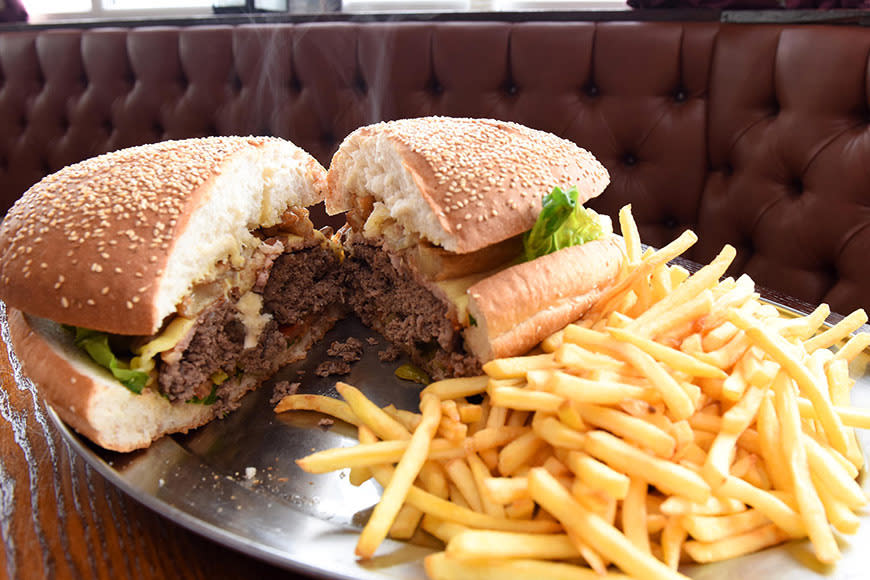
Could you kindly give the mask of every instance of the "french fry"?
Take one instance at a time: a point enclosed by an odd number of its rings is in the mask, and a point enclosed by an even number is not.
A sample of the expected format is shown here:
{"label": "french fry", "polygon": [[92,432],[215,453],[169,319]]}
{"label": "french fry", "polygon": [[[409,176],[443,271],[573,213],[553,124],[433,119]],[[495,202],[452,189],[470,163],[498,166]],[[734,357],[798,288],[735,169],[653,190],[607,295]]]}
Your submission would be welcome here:
{"label": "french fry", "polygon": [[523,477],[516,476],[512,477],[490,477],[483,480],[483,491],[482,495],[486,496],[489,500],[495,503],[506,505],[519,500],[523,500],[529,498],[527,478]]}
{"label": "french fry", "polygon": [[490,560],[467,560],[448,557],[445,552],[438,552],[425,557],[424,564],[426,574],[433,580],[503,580],[507,578],[514,580],[593,580],[631,580],[627,575],[608,572],[602,575],[591,569],[586,569],[565,563],[526,559]]}
{"label": "french fry", "polygon": [[781,418],[781,439],[793,485],[793,491],[803,520],[807,529],[807,533],[815,549],[817,558],[822,562],[829,563],[836,561],[841,555],[830,526],[825,517],[824,507],[812,482],[804,439],[801,434],[801,428],[797,403],[791,380],[783,371],[776,378],[773,385],[777,413]]}
{"label": "french fry", "polygon": [[819,349],[826,349],[836,344],[844,339],[863,325],[868,321],[867,315],[863,309],[858,309],[847,316],[834,325],[823,332],[807,340],[803,343],[804,349],[810,354]]}
{"label": "french fry", "polygon": [[842,422],[839,417],[834,411],[827,392],[827,387],[820,384],[819,378],[812,375],[804,365],[791,353],[789,344],[781,337],[772,333],[752,320],[737,311],[731,311],[729,317],[734,324],[744,330],[751,340],[763,349],[787,371],[797,384],[801,393],[810,399],[820,422],[833,447],[842,453],[846,453],[848,447]]}
{"label": "french fry", "polygon": [[[433,495],[416,486],[412,486],[408,492],[406,499],[407,503],[415,506],[426,514],[430,514],[439,519],[456,523],[471,528],[488,529],[529,533],[557,533],[560,529],[557,523],[550,521],[537,521],[526,519],[512,519],[496,517],[474,511]],[[373,466],[372,472],[381,485],[387,485],[393,477],[394,468],[386,465]]]}
{"label": "french fry", "polygon": [[449,479],[450,479],[462,495],[467,505],[476,512],[483,512],[483,506],[479,492],[473,475],[468,463],[464,457],[450,460],[444,462],[444,467]]}
{"label": "french fry", "polygon": [[754,386],[749,389],[747,393],[722,416],[721,427],[708,452],[707,460],[704,465],[703,474],[706,481],[715,490],[722,484],[729,475],[729,468],[738,437],[744,432],[755,419],[759,408],[767,392]]}
{"label": "french fry", "polygon": [[724,497],[728,497],[757,509],[791,537],[797,538],[806,536],[807,530],[799,514],[787,503],[777,495],[758,488],[739,478],[730,475],[723,484],[717,489],[717,493]]}
{"label": "french fry", "polygon": [[685,230],[680,236],[650,256],[644,258],[636,268],[632,269],[618,282],[603,293],[599,300],[586,314],[585,318],[592,321],[598,320],[610,310],[611,303],[620,299],[621,295],[637,281],[650,273],[658,266],[668,262],[683,253],[697,241],[697,235],[690,230]]}
{"label": "french fry", "polygon": [[453,537],[469,529],[465,526],[435,517],[430,514],[425,514],[422,519],[420,525],[422,529],[439,539],[446,544]]}
{"label": "french fry", "polygon": [[724,515],[742,512],[747,509],[746,504],[732,497],[722,497],[712,496],[704,502],[694,502],[683,497],[675,496],[670,496],[660,504],[660,508],[661,512],[669,516],[678,516],[690,514],[701,515]]}
{"label": "french fry", "polygon": [[679,566],[683,545],[689,535],[679,519],[674,517],[669,517],[664,526],[661,533],[661,541],[662,561],[670,568],[676,570]]}
{"label": "french fry", "polygon": [[389,530],[388,535],[390,538],[398,540],[406,540],[411,538],[416,531],[422,518],[423,514],[418,508],[406,504],[401,507],[394,520]]}
{"label": "french fry", "polygon": [[518,437],[503,447],[499,455],[498,466],[499,472],[503,475],[512,475],[530,460],[540,448],[546,444],[534,431],[530,431]]}
{"label": "french fry", "polygon": [[629,489],[624,499],[621,512],[622,516],[622,531],[626,538],[640,551],[651,554],[649,535],[647,507],[646,505],[648,485],[645,481],[639,478],[631,478]]}
{"label": "french fry", "polygon": [[477,432],[470,438],[470,448],[479,452],[490,450],[503,446],[510,442],[531,431],[530,427],[510,426],[503,426],[499,427],[488,427]]}
{"label": "french fry", "polygon": [[292,410],[303,410],[320,412],[357,426],[360,424],[360,420],[346,403],[337,399],[328,396],[308,394],[297,394],[293,395],[288,395],[282,398],[275,407],[274,412],[279,413]]}
{"label": "french fry", "polygon": [[529,370],[537,370],[558,368],[562,364],[553,358],[553,354],[543,354],[539,355],[524,356],[491,360],[483,365],[484,372],[491,378],[500,379],[524,377]]}
{"label": "french fry", "polygon": [[582,452],[572,451],[568,456],[569,467],[577,476],[579,481],[598,491],[606,493],[615,499],[625,499],[628,493],[631,479],[625,474],[615,470],[594,458]]}
{"label": "french fry", "polygon": [[475,377],[446,379],[431,383],[421,391],[421,396],[424,394],[431,394],[443,400],[462,398],[480,394],[485,392],[488,381],[488,377],[484,376]]}
{"label": "french fry", "polygon": [[830,307],[826,304],[820,304],[810,314],[789,319],[781,319],[782,323],[778,325],[778,331],[782,336],[796,338],[805,341],[818,331],[830,314]]}
{"label": "french fry", "polygon": [[831,524],[838,532],[851,535],[856,533],[860,524],[860,520],[853,510],[844,502],[835,496],[824,484],[815,472],[811,474],[814,485],[818,492],[826,513],[826,517]]}
{"label": "french fry", "polygon": [[555,447],[578,450],[583,448],[585,438],[582,433],[570,428],[553,416],[547,416],[537,413],[532,423],[532,427],[535,434],[543,440]]}
{"label": "french fry", "polygon": [[690,470],[662,459],[650,456],[610,434],[602,431],[593,431],[586,434],[584,451],[627,475],[644,479],[666,493],[684,497],[702,503],[708,499],[711,493],[709,485],[697,474]]}
{"label": "french fry", "polygon": [[729,375],[719,368],[704,362],[691,355],[678,350],[639,336],[626,330],[612,328],[608,330],[611,335],[618,340],[632,344],[659,361],[664,363],[673,369],[696,377],[713,378],[725,378]]}
{"label": "french fry", "polygon": [[524,534],[508,532],[494,531],[469,530],[453,537],[447,545],[445,550],[448,556],[461,559],[504,558],[524,558],[562,560],[580,557],[580,552],[566,534]]}
{"label": "french fry", "polygon": [[618,213],[618,217],[623,238],[625,242],[626,254],[627,260],[630,265],[640,262],[642,252],[640,238],[637,227],[632,215],[630,203],[622,207]]}
{"label": "french fry", "polygon": [[595,514],[586,510],[550,475],[544,469],[536,468],[529,472],[529,488],[533,499],[550,512],[557,514],[565,529],[632,576],[650,580],[687,578],[672,570],[651,555],[639,550],[621,533]]}
{"label": "french fry", "polygon": [[435,395],[421,395],[421,408],[423,419],[411,438],[408,448],[399,461],[394,474],[385,487],[381,500],[376,505],[369,520],[360,534],[355,553],[363,559],[371,558],[380,544],[385,538],[405,500],[427,457],[429,448],[441,418],[441,408],[440,401]]}
{"label": "french fry", "polygon": [[870,346],[870,333],[866,332],[862,332],[854,335],[835,353],[835,358],[850,361],[856,357],[863,351]]}
{"label": "french fry", "polygon": [[755,508],[736,513],[714,516],[708,516],[693,514],[688,514],[680,517],[680,522],[689,535],[696,540],[708,543],[718,541],[734,535],[738,535],[755,529],[770,522],[769,518]]}
{"label": "french fry", "polygon": [[[654,401],[658,399],[653,389],[622,383],[591,380],[558,371],[552,374],[545,387],[550,393],[539,393],[557,399],[559,403],[566,399],[582,403],[593,403],[605,405],[618,403],[626,399],[639,399],[647,401]],[[537,410],[547,412],[558,412],[558,405],[550,404],[549,399],[542,399]]]}
{"label": "french fry", "polygon": [[606,430],[625,439],[629,440],[642,447],[650,449],[658,456],[664,458],[669,458],[674,455],[676,448],[676,442],[673,436],[649,422],[608,407],[587,404],[580,406],[581,416],[584,422]]}
{"label": "french fry", "polygon": [[489,390],[489,396],[494,405],[510,409],[525,410],[542,410],[554,413],[558,411],[559,406],[565,400],[560,396],[550,393],[512,387],[497,387]]}
{"label": "french fry", "polygon": [[[399,461],[408,450],[410,446],[410,440],[391,440],[349,447],[333,448],[313,453],[296,461],[301,468],[310,473],[325,473],[346,468],[368,467],[372,465],[394,463]],[[464,457],[466,450],[462,443],[443,439],[437,439],[432,441],[430,457],[437,459],[449,459],[457,457]]]}
{"label": "french fry", "polygon": [[626,375],[629,370],[628,365],[623,361],[603,353],[591,351],[573,343],[563,343],[554,353],[554,358],[565,367],[582,368],[593,368],[601,370],[609,370]]}
{"label": "french fry", "polygon": [[340,395],[344,398],[348,405],[363,424],[367,425],[379,438],[387,440],[410,440],[411,436],[408,430],[400,423],[372,402],[357,388],[342,382],[337,382],[336,388]]}
{"label": "french fry", "polygon": [[686,391],[665,368],[658,364],[654,358],[637,347],[630,344],[621,344],[619,350],[620,354],[639,371],[649,379],[651,385],[658,391],[673,417],[677,420],[688,418],[695,411],[692,399]]}
{"label": "french fry", "polygon": [[744,533],[726,538],[710,543],[704,543],[697,541],[687,541],[682,548],[697,562],[705,563],[723,560],[757,551],[783,542],[789,539],[788,535],[773,524],[768,524]]}
{"label": "french fry", "polygon": [[658,302],[636,319],[629,329],[641,335],[654,335],[661,326],[662,322],[670,319],[671,312],[688,303],[714,285],[724,273],[736,255],[736,251],[731,245],[726,245],[711,263],[705,266],[693,274],[681,284],[666,298]]}

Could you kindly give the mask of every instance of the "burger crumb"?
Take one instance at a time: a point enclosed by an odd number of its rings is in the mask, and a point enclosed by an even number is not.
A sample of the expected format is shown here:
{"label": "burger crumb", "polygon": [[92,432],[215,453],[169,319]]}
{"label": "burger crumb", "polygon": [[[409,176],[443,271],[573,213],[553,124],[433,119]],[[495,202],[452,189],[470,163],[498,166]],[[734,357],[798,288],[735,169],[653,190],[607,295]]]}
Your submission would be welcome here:
{"label": "burger crumb", "polygon": [[334,341],[327,351],[328,356],[338,357],[347,362],[354,362],[361,359],[363,351],[363,345],[362,341],[354,337],[350,337],[344,342],[338,341]]}
{"label": "burger crumb", "polygon": [[397,347],[393,345],[390,345],[386,348],[378,352],[378,359],[382,362],[390,362],[394,361],[399,357],[401,353]]}
{"label": "burger crumb", "polygon": [[322,362],[318,365],[314,372],[316,376],[325,377],[332,375],[344,375],[349,374],[351,370],[351,366],[349,362],[344,360],[330,360]]}
{"label": "burger crumb", "polygon": [[332,418],[324,417],[325,418],[321,418],[318,422],[318,426],[324,429],[325,430],[334,425],[334,421]]}
{"label": "burger crumb", "polygon": [[285,380],[279,382],[274,385],[272,397],[269,404],[274,406],[276,404],[285,397],[296,393],[302,384],[298,382],[290,382]]}
{"label": "burger crumb", "polygon": [[378,339],[370,336],[366,338],[366,342],[371,346],[377,346],[379,343]]}

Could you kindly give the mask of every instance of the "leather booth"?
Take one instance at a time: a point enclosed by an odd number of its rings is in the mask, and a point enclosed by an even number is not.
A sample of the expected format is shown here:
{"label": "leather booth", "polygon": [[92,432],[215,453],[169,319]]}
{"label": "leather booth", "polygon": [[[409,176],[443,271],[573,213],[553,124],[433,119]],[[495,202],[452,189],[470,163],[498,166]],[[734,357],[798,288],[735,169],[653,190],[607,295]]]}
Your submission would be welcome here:
{"label": "leather booth", "polygon": [[857,26],[722,23],[717,21],[537,21],[350,21],[21,29],[0,31],[0,211],[4,211],[30,184],[65,165],[99,153],[146,142],[206,135],[265,134],[289,138],[326,164],[343,136],[358,126],[380,120],[434,114],[490,117],[512,120],[559,134],[591,150],[611,171],[612,185],[592,206],[613,215],[622,204],[631,203],[645,243],[661,245],[691,227],[701,238],[688,257],[707,262],[727,241],[739,249],[735,272],[746,271],[759,283],[810,302],[826,301],[839,313],[870,304],[870,180],[870,30]]}

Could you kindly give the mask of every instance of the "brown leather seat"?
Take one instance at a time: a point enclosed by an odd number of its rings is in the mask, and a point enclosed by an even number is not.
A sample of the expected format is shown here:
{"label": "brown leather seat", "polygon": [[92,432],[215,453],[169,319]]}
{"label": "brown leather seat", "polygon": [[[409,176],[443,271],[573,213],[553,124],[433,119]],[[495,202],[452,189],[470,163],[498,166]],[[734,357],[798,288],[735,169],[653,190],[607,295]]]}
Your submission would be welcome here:
{"label": "brown leather seat", "polygon": [[721,24],[717,22],[315,22],[242,25],[25,30],[0,32],[0,211],[4,211],[31,183],[63,166],[99,153],[151,141],[217,134],[269,134],[289,138],[327,164],[340,139],[357,126],[385,119],[435,114],[492,117],[513,120],[559,134],[592,150],[612,172],[612,186],[592,206],[609,213],[630,202],[645,242],[659,246],[691,227],[701,238],[689,257],[706,262],[727,242],[739,248],[735,271],[748,271],[757,282],[811,302],[826,301],[838,312],[870,306],[870,272],[863,257],[870,255],[870,146],[867,78],[870,31],[861,27]]}

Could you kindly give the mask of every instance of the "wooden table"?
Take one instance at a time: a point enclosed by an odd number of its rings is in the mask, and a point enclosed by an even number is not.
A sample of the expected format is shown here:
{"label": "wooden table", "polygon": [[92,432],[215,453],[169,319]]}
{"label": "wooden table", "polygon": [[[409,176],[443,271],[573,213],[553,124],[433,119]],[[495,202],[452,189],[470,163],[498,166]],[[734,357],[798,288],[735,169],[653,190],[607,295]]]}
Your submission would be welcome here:
{"label": "wooden table", "polygon": [[0,578],[105,579],[210,578],[304,578],[300,575],[268,565],[201,537],[155,513],[124,494],[93,469],[67,444],[54,427],[32,385],[19,386],[9,361],[6,343],[0,340],[0,510],[0,530],[5,548],[0,553]]}

